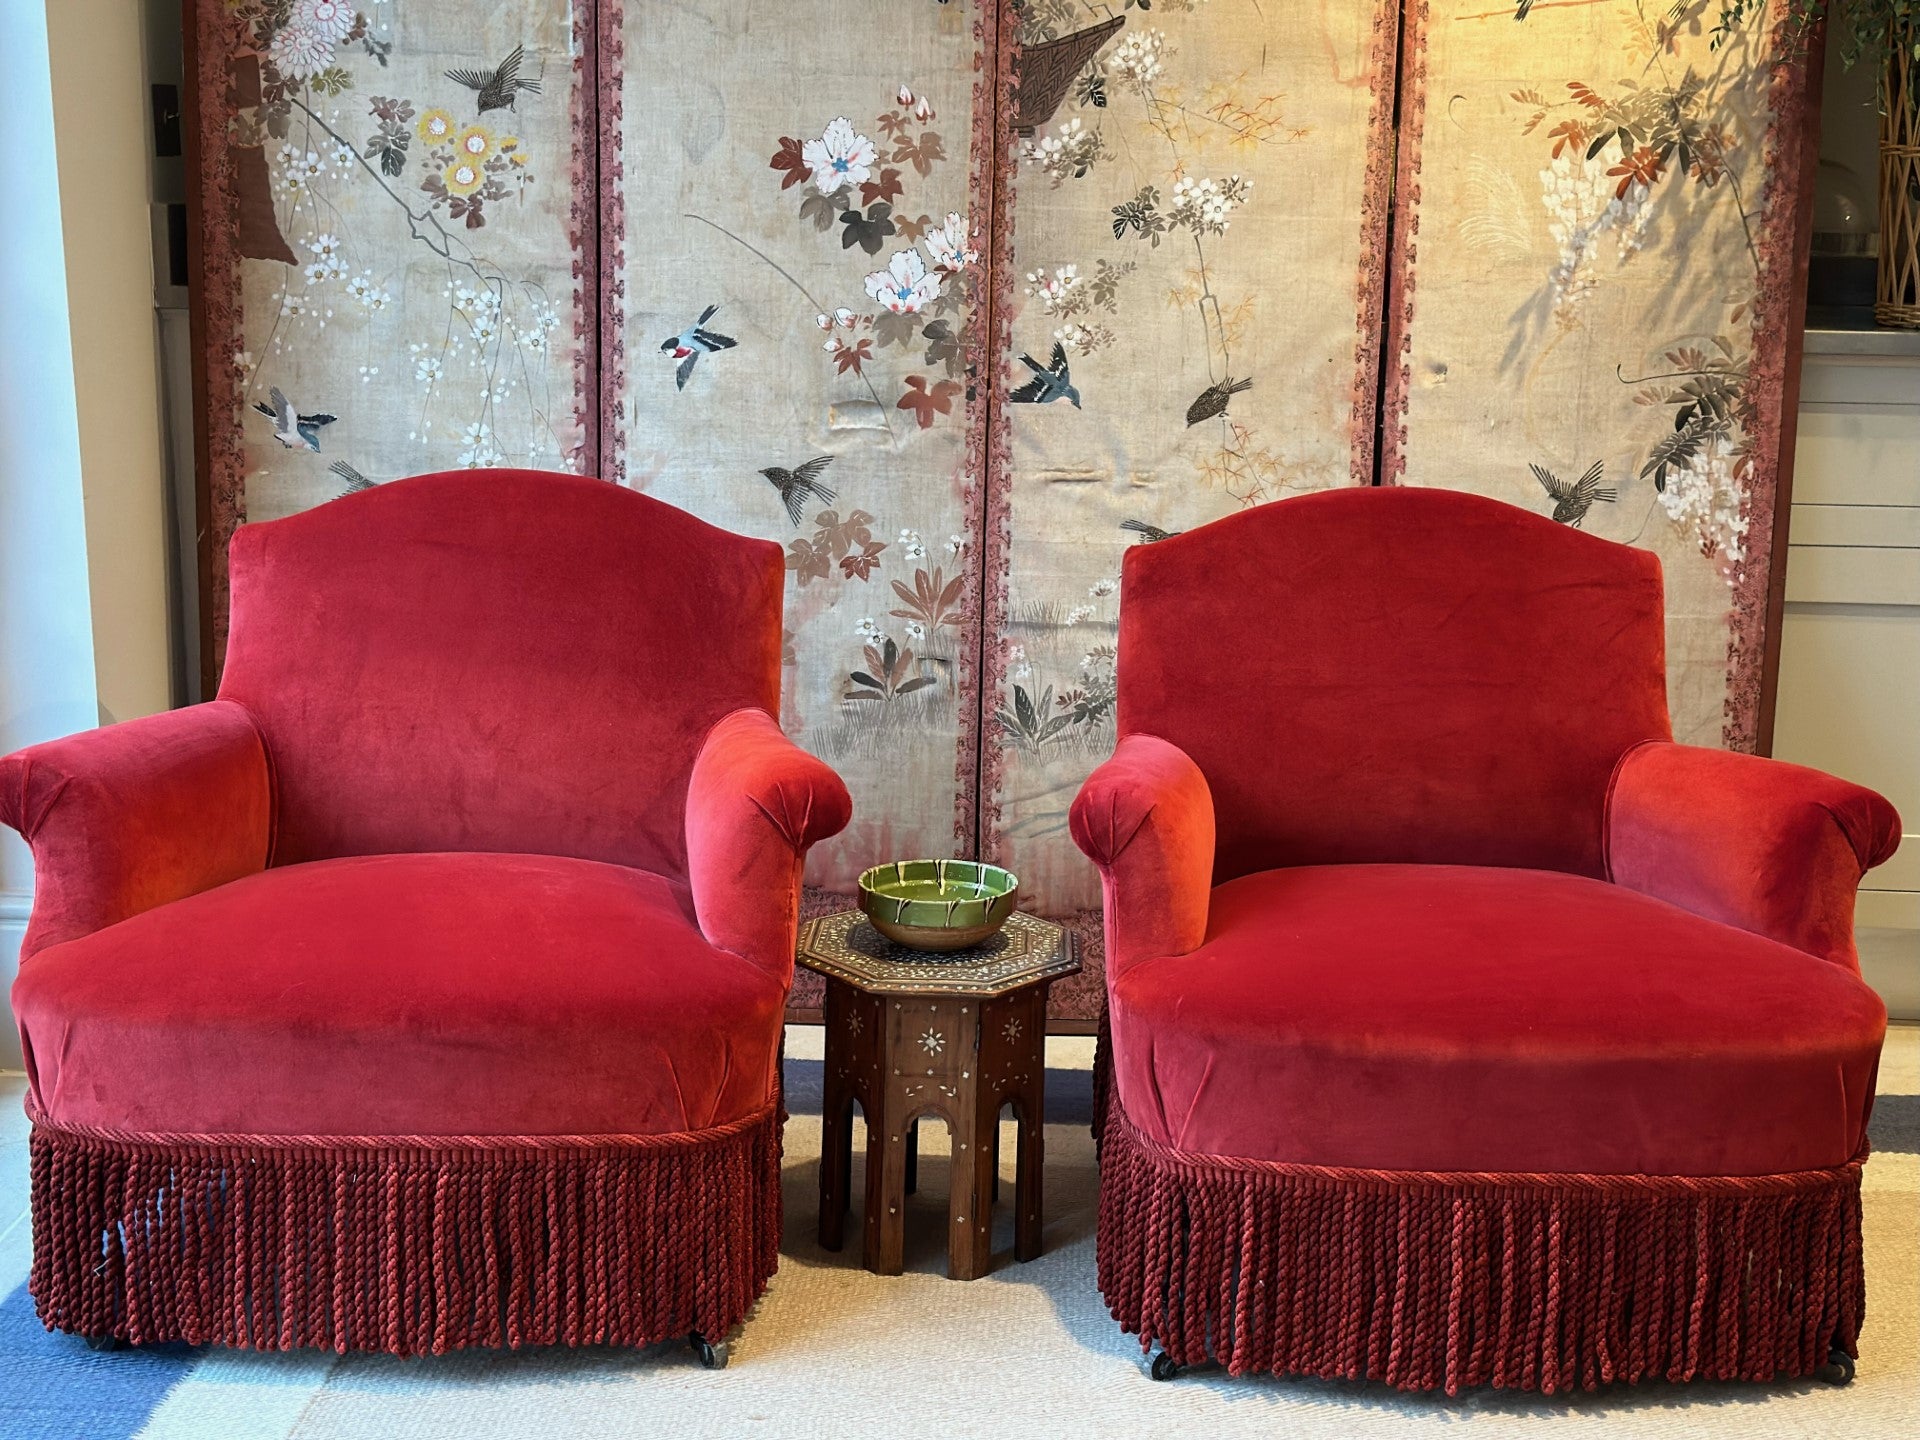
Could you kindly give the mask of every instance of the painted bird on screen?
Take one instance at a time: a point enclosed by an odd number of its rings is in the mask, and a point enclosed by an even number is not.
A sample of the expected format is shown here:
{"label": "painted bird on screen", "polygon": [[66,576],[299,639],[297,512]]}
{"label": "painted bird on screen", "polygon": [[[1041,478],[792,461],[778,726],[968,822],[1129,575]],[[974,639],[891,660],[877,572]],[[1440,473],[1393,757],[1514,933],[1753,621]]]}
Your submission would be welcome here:
{"label": "painted bird on screen", "polygon": [[1604,473],[1604,462],[1597,461],[1586,470],[1578,481],[1569,483],[1538,464],[1529,464],[1530,470],[1555,503],[1552,519],[1576,528],[1581,527],[1592,504],[1597,502],[1614,503],[1617,499],[1617,490],[1599,485]]}
{"label": "painted bird on screen", "polygon": [[463,68],[451,69],[445,72],[447,78],[478,93],[478,112],[482,114],[497,108],[515,109],[516,93],[522,91],[537,95],[541,88],[539,82],[520,78],[519,70],[524,58],[524,46],[517,46],[496,69],[490,70]]}
{"label": "painted bird on screen", "polygon": [[377,483],[344,460],[337,460],[327,468],[343,482],[343,494],[351,494],[372,489]]}
{"label": "painted bird on screen", "polygon": [[1033,378],[1011,392],[1010,400],[1015,403],[1045,404],[1064,398],[1076,408],[1082,407],[1080,393],[1072,383],[1069,365],[1062,343],[1057,340],[1052,349],[1049,363],[1043,366],[1029,354],[1022,353],[1018,358],[1033,372]]}
{"label": "painted bird on screen", "polygon": [[802,523],[803,508],[809,495],[829,504],[834,500],[836,492],[822,483],[818,478],[835,457],[823,454],[791,470],[776,466],[765,467],[758,472],[773,484],[778,491],[793,524],[797,527]]}
{"label": "painted bird on screen", "polygon": [[1120,523],[1119,529],[1139,535],[1144,543],[1152,543],[1171,538],[1184,532],[1173,530],[1167,530],[1138,519],[1128,519]]}
{"label": "painted bird on screen", "polygon": [[660,351],[679,362],[676,371],[676,390],[683,390],[701,356],[736,346],[736,339],[704,328],[717,311],[719,305],[709,305],[694,323],[660,344]]}
{"label": "painted bird on screen", "polygon": [[300,413],[279,388],[275,387],[270,390],[271,403],[256,402],[253,409],[274,421],[274,437],[286,448],[320,452],[319,431],[325,426],[336,422],[337,417],[329,412]]}
{"label": "painted bird on screen", "polygon": [[1186,412],[1186,425],[1190,427],[1208,419],[1225,414],[1232,396],[1247,390],[1253,385],[1250,377],[1236,381],[1229,375],[1224,381],[1211,385],[1194,400]]}

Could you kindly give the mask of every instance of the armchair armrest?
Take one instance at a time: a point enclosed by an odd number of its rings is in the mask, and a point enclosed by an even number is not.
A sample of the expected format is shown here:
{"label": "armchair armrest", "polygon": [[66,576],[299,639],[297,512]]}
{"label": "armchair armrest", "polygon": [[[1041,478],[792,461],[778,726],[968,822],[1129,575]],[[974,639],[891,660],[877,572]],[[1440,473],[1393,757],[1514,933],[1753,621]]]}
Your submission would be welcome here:
{"label": "armchair armrest", "polygon": [[810,846],[841,831],[851,819],[851,799],[841,778],[827,765],[794,745],[765,711],[745,708],[726,715],[710,729],[693,766],[686,808],[688,874],[697,920],[707,940],[785,979],[792,976],[804,855]]}
{"label": "armchair armrest", "polygon": [[21,957],[262,869],[269,854],[272,808],[268,761],[262,740],[246,710],[231,701],[216,701],[113,725],[36,745],[0,759],[0,821],[19,831],[32,848],[36,872],[34,904]]}
{"label": "armchair armrest", "polygon": [[1158,737],[1134,733],[1120,739],[1113,755],[1089,776],[1070,809],[1070,830],[1076,843],[1101,871],[1104,894],[1105,943],[1110,977],[1151,956],[1186,954],[1203,943],[1208,920],[1215,846],[1215,816],[1210,791],[1201,770],[1182,749]]}
{"label": "armchair armrest", "polygon": [[1855,895],[1864,872],[1888,859],[1899,844],[1900,820],[1891,804],[1874,792],[1815,770],[1771,759],[1651,740],[1628,751],[1615,770],[1607,803],[1605,839],[1609,876],[1617,883],[1857,970],[1853,925]]}

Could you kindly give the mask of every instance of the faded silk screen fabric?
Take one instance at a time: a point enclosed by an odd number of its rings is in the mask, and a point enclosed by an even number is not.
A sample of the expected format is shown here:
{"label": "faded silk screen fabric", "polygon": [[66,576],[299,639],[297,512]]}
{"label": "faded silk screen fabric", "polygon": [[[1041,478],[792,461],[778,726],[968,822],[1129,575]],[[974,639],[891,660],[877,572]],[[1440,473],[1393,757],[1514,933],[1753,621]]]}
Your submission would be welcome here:
{"label": "faded silk screen fabric", "polygon": [[1459,7],[1339,0],[1284,7],[1247,0],[752,0],[548,0],[485,14],[447,0],[200,0],[196,33],[214,635],[224,637],[226,545],[234,528],[404,475],[463,466],[567,469],[638,489],[785,551],[782,725],[849,780],[856,819],[810,859],[811,904],[832,905],[877,858],[977,853],[1015,868],[1034,903],[1080,930],[1088,972],[1055,990],[1056,1009],[1089,1020],[1100,995],[1098,878],[1067,838],[1067,808],[1087,772],[1112,750],[1121,562],[1126,550],[1278,498],[1377,480],[1475,490],[1658,554],[1666,571],[1668,686],[1679,738],[1746,749],[1756,743],[1800,185],[1801,69],[1779,66],[1778,3],[1714,44],[1707,3]]}

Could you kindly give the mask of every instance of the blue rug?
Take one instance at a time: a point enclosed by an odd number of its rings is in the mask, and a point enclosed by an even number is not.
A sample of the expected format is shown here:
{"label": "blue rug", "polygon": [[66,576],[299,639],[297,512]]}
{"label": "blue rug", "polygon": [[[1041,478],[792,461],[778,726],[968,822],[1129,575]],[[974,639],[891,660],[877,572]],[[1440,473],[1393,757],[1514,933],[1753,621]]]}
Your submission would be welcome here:
{"label": "blue rug", "polygon": [[97,1354],[78,1338],[47,1333],[36,1315],[24,1282],[0,1302],[0,1435],[9,1440],[129,1440],[140,1432],[165,1395],[191,1371],[203,1350],[182,1345],[164,1345]]}

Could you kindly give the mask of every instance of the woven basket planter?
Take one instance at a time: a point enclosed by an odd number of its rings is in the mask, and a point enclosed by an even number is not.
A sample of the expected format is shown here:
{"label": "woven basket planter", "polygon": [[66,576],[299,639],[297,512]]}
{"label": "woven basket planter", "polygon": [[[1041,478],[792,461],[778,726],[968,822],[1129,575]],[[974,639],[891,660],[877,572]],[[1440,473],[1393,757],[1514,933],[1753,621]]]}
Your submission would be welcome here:
{"label": "woven basket planter", "polygon": [[1880,245],[1875,319],[1882,325],[1920,329],[1920,61],[1913,55],[1917,36],[1912,26],[1896,26],[1889,43],[1884,103],[1880,123]]}

